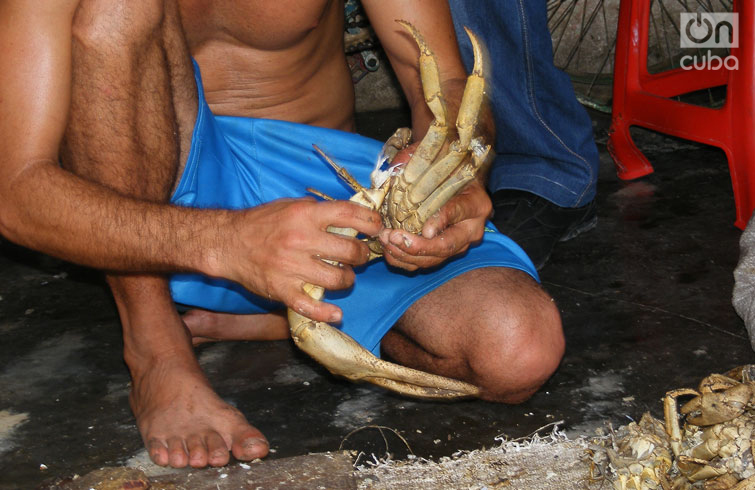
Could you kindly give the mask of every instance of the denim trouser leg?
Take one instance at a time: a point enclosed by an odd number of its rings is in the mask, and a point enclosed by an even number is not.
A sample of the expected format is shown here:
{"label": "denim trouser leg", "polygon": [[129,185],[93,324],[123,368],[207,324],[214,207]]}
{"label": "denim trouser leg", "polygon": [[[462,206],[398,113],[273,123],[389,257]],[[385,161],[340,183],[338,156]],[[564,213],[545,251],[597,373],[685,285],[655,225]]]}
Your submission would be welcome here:
{"label": "denim trouser leg", "polygon": [[473,58],[470,42],[462,27],[467,25],[484,42],[489,53],[489,93],[497,129],[496,156],[489,177],[489,190],[514,189],[532,192],[563,207],[579,207],[591,201],[595,196],[599,159],[593,136],[592,123],[585,109],[577,102],[569,77],[554,66],[551,39],[547,24],[546,0],[449,0],[464,62],[470,71]]}

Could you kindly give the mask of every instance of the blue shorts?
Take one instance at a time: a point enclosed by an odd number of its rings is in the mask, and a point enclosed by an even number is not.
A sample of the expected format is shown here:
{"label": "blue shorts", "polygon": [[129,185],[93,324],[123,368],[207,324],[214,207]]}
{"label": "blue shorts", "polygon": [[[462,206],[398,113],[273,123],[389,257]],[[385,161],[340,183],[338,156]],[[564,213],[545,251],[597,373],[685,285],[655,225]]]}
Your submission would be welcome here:
{"label": "blue shorts", "polygon": [[[177,205],[201,208],[245,209],[280,198],[308,196],[307,187],[312,187],[338,199],[348,199],[352,192],[312,148],[315,143],[365,185],[383,143],[357,134],[282,121],[213,115],[205,101],[199,72],[195,64],[195,76],[198,88],[199,107],[187,164],[171,202]],[[497,266],[523,270],[538,280],[537,272],[526,254],[512,241],[489,225],[480,244],[432,269],[410,272],[388,267],[382,258],[355,269],[356,277],[354,286],[348,290],[327,292],[324,300],[339,306],[343,311],[343,322],[337,326],[367,349],[377,354],[381,338],[416,300],[457,275],[475,268]],[[179,274],[171,277],[170,286],[174,301],[181,305],[238,314],[262,313],[281,309],[285,306],[253,294],[236,283],[195,274]]]}

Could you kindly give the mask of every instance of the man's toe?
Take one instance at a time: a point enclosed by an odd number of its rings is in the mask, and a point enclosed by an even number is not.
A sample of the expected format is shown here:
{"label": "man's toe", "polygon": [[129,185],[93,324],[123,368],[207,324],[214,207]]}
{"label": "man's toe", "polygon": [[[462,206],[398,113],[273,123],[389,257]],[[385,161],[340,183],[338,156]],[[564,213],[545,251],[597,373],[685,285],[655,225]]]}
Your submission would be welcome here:
{"label": "man's toe", "polygon": [[188,465],[188,456],[185,444],[183,438],[173,437],[168,440],[169,463],[171,467],[178,468],[182,468]]}
{"label": "man's toe", "polygon": [[202,468],[208,465],[208,450],[204,441],[203,438],[198,435],[192,435],[187,440],[186,444],[189,454],[189,463],[191,467],[198,468]]}
{"label": "man's toe", "polygon": [[235,458],[239,460],[246,461],[265,457],[269,451],[269,443],[259,431],[255,430],[246,430],[233,438],[233,444],[232,451]]}
{"label": "man's toe", "polygon": [[156,439],[151,439],[147,444],[148,452],[152,461],[156,464],[160,466],[167,466],[169,462],[168,450],[167,447],[163,441]]}
{"label": "man's toe", "polygon": [[212,466],[223,466],[227,464],[230,458],[228,448],[223,438],[216,432],[211,432],[206,438],[206,444],[209,455],[208,463]]}

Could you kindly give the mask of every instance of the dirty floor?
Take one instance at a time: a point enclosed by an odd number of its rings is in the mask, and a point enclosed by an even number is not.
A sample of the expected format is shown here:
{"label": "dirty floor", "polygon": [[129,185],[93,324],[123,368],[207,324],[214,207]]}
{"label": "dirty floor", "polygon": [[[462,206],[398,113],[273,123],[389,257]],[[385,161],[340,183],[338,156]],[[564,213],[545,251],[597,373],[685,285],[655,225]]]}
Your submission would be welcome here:
{"label": "dirty floor", "polygon": [[[599,189],[599,222],[596,229],[560,245],[541,274],[544,287],[554,296],[562,312],[568,348],[559,370],[535,397],[516,407],[476,401],[441,403],[416,401],[396,396],[374,387],[337,380],[286,341],[263,343],[241,342],[200,346],[198,356],[219,394],[237,407],[271,440],[271,460],[347,448],[362,452],[364,456],[403,458],[411,451],[419,457],[438,458],[455,452],[496,445],[496,437],[521,437],[557,420],[571,437],[590,433],[607,423],[622,425],[648,411],[661,416],[660,399],[668,389],[692,385],[705,375],[755,361],[742,321],[731,308],[732,272],[737,262],[739,230],[733,227],[734,207],[727,165],[722,151],[648,133],[637,136],[657,173],[635,182],[619,182],[605,148],[607,121],[604,115],[593,114],[602,161]],[[142,444],[128,406],[128,374],[121,357],[120,331],[115,307],[98,273],[0,242],[0,489],[31,489],[57,477],[84,474],[105,465],[119,465],[143,456]],[[365,132],[382,139],[404,119],[400,113],[363,114],[358,122]]]}

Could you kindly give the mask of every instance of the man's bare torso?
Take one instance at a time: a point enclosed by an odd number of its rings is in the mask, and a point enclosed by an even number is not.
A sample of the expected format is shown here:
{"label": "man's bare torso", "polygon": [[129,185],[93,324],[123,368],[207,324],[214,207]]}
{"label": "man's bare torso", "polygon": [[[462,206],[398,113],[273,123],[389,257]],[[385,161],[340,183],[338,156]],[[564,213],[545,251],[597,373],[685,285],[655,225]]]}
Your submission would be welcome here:
{"label": "man's bare torso", "polygon": [[343,52],[343,6],[341,0],[252,0],[240,2],[235,0],[179,0],[182,18],[191,53],[200,65],[207,99],[213,111],[218,114],[280,119],[352,131],[354,99],[352,82]]}

